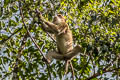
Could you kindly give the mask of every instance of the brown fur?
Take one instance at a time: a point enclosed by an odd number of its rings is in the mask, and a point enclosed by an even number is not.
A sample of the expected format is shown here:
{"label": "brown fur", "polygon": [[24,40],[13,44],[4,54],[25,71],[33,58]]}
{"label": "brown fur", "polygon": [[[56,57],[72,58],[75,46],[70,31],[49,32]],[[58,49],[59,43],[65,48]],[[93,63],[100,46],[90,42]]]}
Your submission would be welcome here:
{"label": "brown fur", "polygon": [[50,63],[52,59],[53,58],[63,60],[67,60],[72,58],[80,52],[81,48],[80,46],[75,46],[77,47],[73,48],[73,39],[71,30],[69,28],[68,24],[66,22],[64,17],[60,14],[58,14],[58,15],[54,17],[53,22],[54,23],[45,20],[42,16],[41,14],[40,17],[40,18],[44,25],[42,26],[44,29],[46,31],[54,34],[56,38],[57,48],[58,48],[58,52],[53,51],[49,51],[46,55],[46,57]]}

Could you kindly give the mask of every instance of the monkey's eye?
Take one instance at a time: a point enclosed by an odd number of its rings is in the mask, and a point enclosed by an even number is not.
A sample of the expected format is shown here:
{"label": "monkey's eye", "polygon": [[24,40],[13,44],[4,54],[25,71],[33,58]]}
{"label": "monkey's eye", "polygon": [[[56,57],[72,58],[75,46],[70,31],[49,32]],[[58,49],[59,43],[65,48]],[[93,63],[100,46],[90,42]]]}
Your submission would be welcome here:
{"label": "monkey's eye", "polygon": [[56,15],[61,18],[62,18],[62,15],[60,14]]}

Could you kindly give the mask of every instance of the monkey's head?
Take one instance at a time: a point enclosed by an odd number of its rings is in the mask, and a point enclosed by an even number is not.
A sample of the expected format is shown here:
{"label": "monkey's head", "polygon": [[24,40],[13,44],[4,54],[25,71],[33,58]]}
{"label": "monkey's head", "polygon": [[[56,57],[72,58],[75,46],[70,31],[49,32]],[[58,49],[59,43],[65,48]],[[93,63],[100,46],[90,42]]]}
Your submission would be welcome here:
{"label": "monkey's head", "polygon": [[58,25],[62,23],[62,22],[66,22],[65,18],[60,14],[58,14],[58,15],[54,17],[53,22],[54,24]]}

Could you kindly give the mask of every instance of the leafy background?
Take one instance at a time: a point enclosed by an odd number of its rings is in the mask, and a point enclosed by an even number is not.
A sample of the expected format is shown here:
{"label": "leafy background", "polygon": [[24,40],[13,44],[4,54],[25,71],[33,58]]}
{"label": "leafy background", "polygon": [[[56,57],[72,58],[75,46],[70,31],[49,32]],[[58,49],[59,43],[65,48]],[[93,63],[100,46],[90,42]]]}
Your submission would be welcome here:
{"label": "leafy background", "polygon": [[[72,75],[71,70],[70,68],[68,75],[64,75],[64,62],[62,61],[58,61],[54,60],[49,66],[43,61],[42,60],[42,56],[37,48],[29,36],[25,28],[25,24],[29,30],[31,35],[39,46],[43,53],[46,54],[48,50],[55,49],[56,45],[50,37],[41,29],[41,25],[37,23],[38,20],[37,13],[33,11],[37,9],[42,13],[46,20],[52,21],[52,19],[54,15],[59,13],[65,16],[66,19],[69,26],[72,31],[75,45],[77,44],[81,45],[84,51],[84,52],[77,56],[77,58],[73,59],[72,62],[74,68],[75,74],[74,78],[76,79],[74,80],[96,80],[100,79],[107,80],[113,79],[114,80],[119,80],[120,78],[120,1],[118,0],[1,0],[0,3],[0,79],[3,80],[9,80],[7,79],[14,80],[70,80]],[[22,20],[22,16],[20,13],[20,4],[21,2],[21,7],[22,13],[24,16],[24,24]]]}

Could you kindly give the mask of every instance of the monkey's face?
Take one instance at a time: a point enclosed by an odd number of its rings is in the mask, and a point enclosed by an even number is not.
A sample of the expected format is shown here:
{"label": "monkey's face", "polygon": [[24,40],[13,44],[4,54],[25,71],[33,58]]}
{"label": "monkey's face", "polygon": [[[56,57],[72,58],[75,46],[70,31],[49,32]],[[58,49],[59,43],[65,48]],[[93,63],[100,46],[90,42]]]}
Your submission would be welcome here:
{"label": "monkey's face", "polygon": [[58,14],[58,15],[54,17],[53,22],[54,24],[59,25],[63,22],[65,22],[65,18],[60,14]]}

